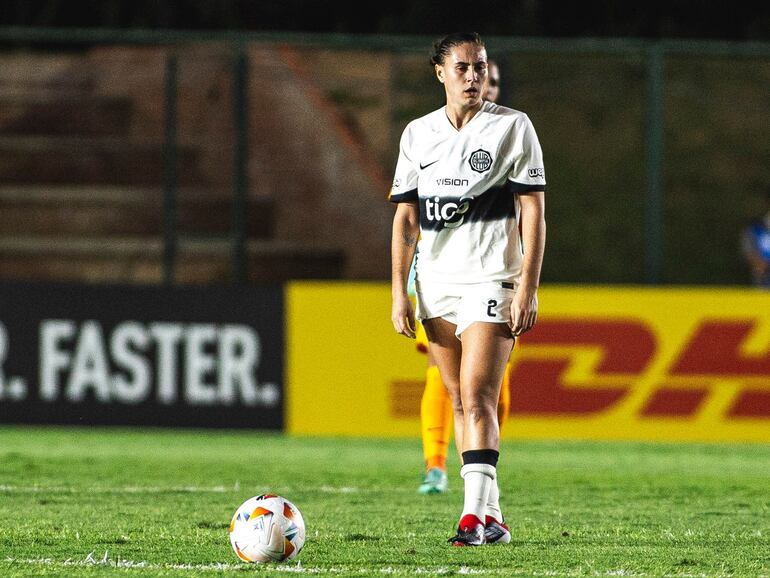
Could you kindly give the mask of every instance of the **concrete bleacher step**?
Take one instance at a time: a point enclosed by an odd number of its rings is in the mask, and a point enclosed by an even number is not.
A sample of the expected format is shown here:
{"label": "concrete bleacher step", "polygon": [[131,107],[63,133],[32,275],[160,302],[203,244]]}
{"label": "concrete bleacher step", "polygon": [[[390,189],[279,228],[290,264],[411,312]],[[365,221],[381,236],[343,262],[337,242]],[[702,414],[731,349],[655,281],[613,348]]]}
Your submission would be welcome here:
{"label": "concrete bleacher step", "polygon": [[0,135],[61,135],[80,136],[84,135],[101,136],[111,135],[118,136],[128,134],[131,120],[132,104],[129,98],[108,97],[89,95],[75,95],[37,94],[33,93],[21,96],[4,96],[0,93]]}
{"label": "concrete bleacher step", "polygon": [[[0,230],[5,234],[32,235],[92,236],[161,235],[164,227],[163,219],[164,195],[160,187],[60,186],[19,186],[0,186]],[[177,191],[176,206],[176,229],[179,234],[223,235],[232,230],[232,195],[201,189],[183,189]],[[245,222],[247,237],[265,240],[273,235],[274,207],[271,198],[249,198]]]}
{"label": "concrete bleacher step", "polygon": [[[7,184],[46,184],[51,183],[68,184],[157,185],[163,182],[164,168],[162,142],[129,140],[123,138],[57,137],[42,136],[14,137],[0,137],[0,182]],[[176,152],[178,181],[180,185],[202,185],[202,180],[198,168],[198,149],[180,144]]]}
{"label": "concrete bleacher step", "polygon": [[64,97],[91,93],[97,85],[93,69],[83,65],[82,55],[74,54],[48,54],[28,52],[0,53],[0,97],[26,97],[30,95],[49,95],[55,97]]}
{"label": "concrete bleacher step", "polygon": [[[126,237],[121,239],[0,236],[0,278],[13,280],[124,283],[159,283],[163,281],[163,242],[161,238]],[[247,243],[248,281],[253,282],[280,282],[292,279],[343,279],[345,261],[344,252],[338,248],[276,241],[251,240]],[[226,238],[182,238],[179,242],[174,282],[191,284],[226,283],[232,281],[232,243]]]}

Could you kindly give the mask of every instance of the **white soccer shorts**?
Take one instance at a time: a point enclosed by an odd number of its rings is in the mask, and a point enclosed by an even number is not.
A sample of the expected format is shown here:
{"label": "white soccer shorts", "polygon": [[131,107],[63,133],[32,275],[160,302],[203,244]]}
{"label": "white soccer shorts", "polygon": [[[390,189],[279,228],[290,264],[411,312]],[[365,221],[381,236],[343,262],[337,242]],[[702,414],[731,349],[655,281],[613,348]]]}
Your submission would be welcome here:
{"label": "white soccer shorts", "polygon": [[417,319],[423,320],[441,317],[457,326],[455,334],[459,339],[465,329],[475,322],[505,323],[511,326],[510,306],[515,292],[513,283],[493,282],[474,284],[421,283],[417,281],[416,286]]}

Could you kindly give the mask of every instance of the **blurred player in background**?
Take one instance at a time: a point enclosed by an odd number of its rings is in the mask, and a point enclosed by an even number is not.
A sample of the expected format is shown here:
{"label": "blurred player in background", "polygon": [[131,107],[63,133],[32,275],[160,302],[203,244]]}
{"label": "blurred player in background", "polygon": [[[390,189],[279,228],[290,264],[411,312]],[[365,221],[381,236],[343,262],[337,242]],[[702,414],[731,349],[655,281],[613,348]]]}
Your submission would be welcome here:
{"label": "blurred player in background", "polygon": [[744,229],[742,235],[742,254],[751,271],[752,281],[754,286],[770,289],[770,190],[765,197],[765,212],[751,221]]}
{"label": "blurred player in background", "polygon": [[[498,399],[507,364],[516,337],[533,328],[537,318],[539,281],[545,243],[544,193],[545,181],[542,152],[534,128],[526,114],[482,100],[482,91],[487,81],[488,66],[484,44],[476,33],[454,33],[436,42],[431,60],[437,80],[443,85],[447,105],[409,123],[403,132],[389,201],[396,203],[391,242],[392,268],[392,321],[395,332],[414,339],[415,320],[420,318],[428,338],[429,349],[451,398],[454,415],[456,444],[461,453],[464,500],[456,535],[448,541],[456,547],[509,542],[512,538],[501,511],[497,471],[499,444]],[[408,293],[409,270],[420,240],[415,280],[416,314]]]}
{"label": "blurred player in background", "polygon": [[[428,367],[426,373],[426,380],[420,406],[422,444],[425,463],[425,472],[423,480],[417,491],[422,494],[438,494],[448,491],[448,480],[446,464],[450,439],[452,432],[453,415],[450,397],[441,379],[438,368],[429,351],[427,337],[421,323],[416,320],[416,347],[418,351],[427,354]],[[492,60],[488,60],[487,80],[482,91],[482,98],[495,104],[499,96],[500,75],[498,65]],[[504,376],[498,406],[498,417],[501,430],[508,415],[510,407],[510,393],[509,384],[510,364],[508,364]],[[415,259],[410,270],[409,291],[410,296],[414,297],[414,277]]]}
{"label": "blurred player in background", "polygon": [[497,103],[500,92],[500,74],[498,65],[494,60],[490,59],[488,61],[488,70],[487,81],[484,87],[482,95],[482,99],[493,103]]}

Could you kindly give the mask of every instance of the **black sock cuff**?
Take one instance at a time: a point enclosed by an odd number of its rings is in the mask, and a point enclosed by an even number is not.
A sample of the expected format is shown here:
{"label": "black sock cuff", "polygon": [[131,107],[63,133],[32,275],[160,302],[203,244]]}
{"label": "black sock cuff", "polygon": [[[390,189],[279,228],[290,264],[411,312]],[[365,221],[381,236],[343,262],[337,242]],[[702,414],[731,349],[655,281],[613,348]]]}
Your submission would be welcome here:
{"label": "black sock cuff", "polygon": [[464,465],[476,463],[487,464],[496,467],[499,457],[499,452],[491,449],[481,449],[479,450],[469,450],[462,453],[463,466]]}

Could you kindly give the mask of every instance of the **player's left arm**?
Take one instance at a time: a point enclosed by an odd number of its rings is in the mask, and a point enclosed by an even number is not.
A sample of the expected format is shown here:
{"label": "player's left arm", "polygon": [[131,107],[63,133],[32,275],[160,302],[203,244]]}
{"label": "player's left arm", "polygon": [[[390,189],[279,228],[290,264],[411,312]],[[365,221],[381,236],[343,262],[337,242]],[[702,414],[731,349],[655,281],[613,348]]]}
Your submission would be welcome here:
{"label": "player's left arm", "polygon": [[544,210],[544,200],[546,185],[542,150],[535,130],[528,116],[523,115],[518,118],[513,134],[515,139],[514,150],[514,159],[509,179],[519,197],[520,212],[519,221],[523,255],[520,283],[511,305],[511,327],[513,335],[519,335],[531,329],[537,320],[538,306],[537,294],[544,252],[546,233]]}
{"label": "player's left arm", "polygon": [[538,306],[537,292],[539,287],[546,237],[546,228],[544,206],[544,191],[520,193],[520,219],[522,240],[524,251],[520,283],[511,304],[512,334],[519,335],[531,329],[537,320]]}

